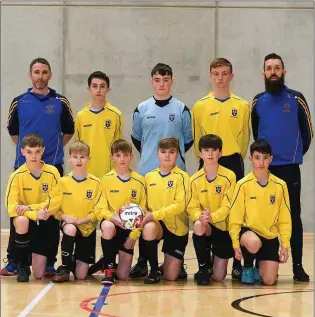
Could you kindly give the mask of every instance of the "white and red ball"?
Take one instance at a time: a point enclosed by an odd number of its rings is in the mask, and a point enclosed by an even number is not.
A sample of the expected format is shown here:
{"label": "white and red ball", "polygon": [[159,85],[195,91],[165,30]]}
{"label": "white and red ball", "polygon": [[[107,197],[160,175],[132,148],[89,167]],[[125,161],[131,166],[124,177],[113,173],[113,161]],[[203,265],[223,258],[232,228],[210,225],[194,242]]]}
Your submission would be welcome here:
{"label": "white and red ball", "polygon": [[119,216],[122,221],[123,221],[124,225],[125,228],[131,230],[135,229],[139,227],[144,217],[144,213],[141,207],[136,204],[127,204],[119,209]]}

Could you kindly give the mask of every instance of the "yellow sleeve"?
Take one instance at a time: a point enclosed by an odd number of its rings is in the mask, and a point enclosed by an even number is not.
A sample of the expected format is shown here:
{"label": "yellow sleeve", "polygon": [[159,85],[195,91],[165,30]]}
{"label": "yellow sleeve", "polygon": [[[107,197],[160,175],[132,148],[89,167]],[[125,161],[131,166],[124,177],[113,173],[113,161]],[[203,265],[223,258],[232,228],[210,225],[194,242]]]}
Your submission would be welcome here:
{"label": "yellow sleeve", "polygon": [[110,221],[111,217],[113,214],[113,213],[110,209],[108,203],[106,188],[106,184],[104,180],[102,178],[100,186],[102,194],[102,200],[100,206],[98,207],[97,216],[98,220],[106,219],[106,220]]}
{"label": "yellow sleeve", "polygon": [[197,192],[196,183],[192,181],[190,184],[189,189],[189,200],[188,204],[187,209],[188,214],[191,220],[194,221],[199,220],[201,214],[203,209],[202,208],[200,204],[198,199]]}
{"label": "yellow sleeve", "polygon": [[75,121],[75,141],[79,141],[81,138],[81,128],[79,118],[79,117],[77,114]]}
{"label": "yellow sleeve", "polygon": [[123,118],[123,114],[121,114],[119,118],[120,122],[119,131],[118,130],[118,135],[117,139],[122,139],[124,137],[123,128],[123,123],[124,125]]}
{"label": "yellow sleeve", "polygon": [[173,203],[166,207],[161,208],[157,210],[152,211],[153,219],[156,220],[162,220],[168,217],[176,216],[184,212],[185,211],[186,203],[185,205],[186,199],[186,190],[184,182],[184,177],[183,179],[180,175],[177,179],[176,191],[175,196]]}
{"label": "yellow sleeve", "polygon": [[136,240],[140,237],[142,229],[141,228],[137,228],[137,229],[132,230],[129,235],[129,237],[133,239],[134,240]]}
{"label": "yellow sleeve", "polygon": [[95,196],[93,210],[89,213],[89,217],[90,217],[92,222],[95,222],[102,219],[102,208],[104,208],[105,202],[102,194],[102,190],[100,184],[97,189],[97,192]]}
{"label": "yellow sleeve", "polygon": [[233,199],[233,195],[236,182],[236,177],[234,173],[232,173],[230,178],[229,179],[230,181],[229,186],[226,187],[221,205],[221,207],[211,214],[212,219],[212,223],[215,223],[223,221],[228,217],[230,211],[232,199]]}
{"label": "yellow sleeve", "polygon": [[290,241],[292,230],[292,224],[290,212],[290,205],[288,191],[287,186],[288,185],[284,184],[283,196],[281,201],[278,219],[278,226],[280,235],[281,245],[284,248],[289,248],[290,246]]}
{"label": "yellow sleeve", "polygon": [[16,209],[19,204],[19,189],[18,180],[16,174],[11,174],[9,178],[7,187],[6,191],[5,202],[9,216],[10,217],[14,217],[18,216],[16,212]]}
{"label": "yellow sleeve", "polygon": [[247,101],[244,110],[244,124],[240,133],[237,138],[237,142],[239,146],[241,151],[241,155],[243,159],[245,159],[247,152],[248,147],[250,138],[250,107]]}
{"label": "yellow sleeve", "polygon": [[232,206],[230,211],[229,222],[229,233],[231,237],[233,245],[233,248],[236,248],[240,246],[239,240],[239,236],[242,224],[243,224],[245,215],[245,196],[243,191],[244,187],[243,187],[239,184],[237,184],[235,188],[234,196],[232,200]]}
{"label": "yellow sleeve", "polygon": [[194,142],[194,148],[196,157],[199,158],[199,141],[202,135],[202,130],[198,120],[198,118],[196,110],[196,105],[194,105],[192,109],[192,134]]}

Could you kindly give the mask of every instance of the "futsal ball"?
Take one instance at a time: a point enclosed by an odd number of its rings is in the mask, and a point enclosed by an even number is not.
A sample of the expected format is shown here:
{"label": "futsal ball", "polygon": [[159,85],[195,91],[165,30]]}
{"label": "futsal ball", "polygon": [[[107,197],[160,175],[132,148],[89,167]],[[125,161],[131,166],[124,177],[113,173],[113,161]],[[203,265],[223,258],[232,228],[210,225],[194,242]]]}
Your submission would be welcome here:
{"label": "futsal ball", "polygon": [[120,218],[123,222],[125,228],[131,230],[135,229],[139,227],[143,219],[144,215],[144,213],[141,207],[135,204],[128,204],[120,208],[119,212],[119,216]]}

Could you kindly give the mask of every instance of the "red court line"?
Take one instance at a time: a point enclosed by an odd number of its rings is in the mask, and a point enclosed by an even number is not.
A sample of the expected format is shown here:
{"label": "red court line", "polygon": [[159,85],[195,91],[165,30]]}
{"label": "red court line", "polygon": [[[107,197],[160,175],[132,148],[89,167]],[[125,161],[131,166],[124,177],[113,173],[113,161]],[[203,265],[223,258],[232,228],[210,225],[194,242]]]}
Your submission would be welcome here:
{"label": "red court line", "polygon": [[[238,289],[249,290],[269,290],[274,292],[276,290],[303,291],[315,291],[312,289],[300,289],[294,288],[296,289],[288,288],[278,288],[260,287],[256,287],[258,288],[245,286],[243,287],[213,287],[191,288],[184,288],[166,289],[148,290],[140,291],[128,292],[113,294],[108,294],[105,298],[126,295],[145,293],[170,292],[179,291],[212,290],[224,290],[235,289],[240,290]],[[89,298],[84,300],[79,304],[82,309],[100,316],[111,317],[119,317],[117,316],[103,313],[95,311],[87,306],[91,302],[103,297],[105,296],[99,296],[101,297],[97,297]]]}

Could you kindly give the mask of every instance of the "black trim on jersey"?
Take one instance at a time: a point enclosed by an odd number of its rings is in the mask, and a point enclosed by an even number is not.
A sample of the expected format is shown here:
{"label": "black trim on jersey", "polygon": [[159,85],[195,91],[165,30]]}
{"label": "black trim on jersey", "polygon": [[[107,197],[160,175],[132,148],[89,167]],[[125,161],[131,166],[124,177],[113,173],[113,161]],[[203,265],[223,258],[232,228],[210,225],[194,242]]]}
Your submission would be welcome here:
{"label": "black trim on jersey", "polygon": [[252,103],[251,118],[251,119],[253,135],[254,140],[257,141],[258,137],[258,136],[259,119],[256,108],[257,109],[256,105],[258,101],[266,92],[264,92],[257,94],[254,98]]}
{"label": "black trim on jersey", "polygon": [[285,199],[285,192],[282,184],[275,181],[271,179],[272,182],[281,186],[283,193],[283,195],[284,201],[290,213],[291,213],[291,211]]}
{"label": "black trim on jersey", "polygon": [[194,143],[193,139],[191,142],[187,143],[184,144],[184,147],[185,153],[191,148]]}
{"label": "black trim on jersey", "polygon": [[180,157],[184,164],[185,164],[185,160],[184,157],[181,152],[180,147],[178,152]]}
{"label": "black trim on jersey", "polygon": [[139,140],[135,138],[131,135],[131,139],[133,143],[133,144],[140,154],[141,154],[141,141],[139,141]]}
{"label": "black trim on jersey", "polygon": [[133,179],[139,182],[144,188],[145,190],[145,186],[144,183],[143,183],[139,180],[131,176],[130,179]]}
{"label": "black trim on jersey", "polygon": [[164,107],[169,104],[169,103],[172,98],[172,96],[169,96],[171,97],[165,100],[159,100],[155,99],[154,95],[153,98],[155,100],[155,104],[159,107],[161,108]]}
{"label": "black trim on jersey", "polygon": [[10,106],[8,115],[7,128],[10,135],[11,136],[19,135],[19,120],[18,113],[17,109],[18,109],[18,101],[28,93],[24,93],[14,98]]}
{"label": "black trim on jersey", "polygon": [[58,97],[62,105],[62,111],[60,119],[61,128],[61,132],[64,134],[68,134],[70,135],[74,134],[75,129],[74,127],[74,123],[73,116],[71,112],[70,103],[68,106],[64,100],[68,100],[64,97],[60,96]]}
{"label": "black trim on jersey", "polygon": [[191,189],[190,193],[190,197],[187,205],[187,207],[190,202],[192,198],[192,191],[193,193],[192,186],[193,182],[195,181],[206,174],[204,171],[203,174],[200,175],[191,181],[190,187]]}
{"label": "black trim on jersey", "polygon": [[43,172],[50,174],[52,174],[55,180],[56,184],[59,182],[57,180],[54,173],[43,170]]}
{"label": "black trim on jersey", "polygon": [[103,176],[107,177],[115,175],[114,171],[112,174],[106,174]]}
{"label": "black trim on jersey", "polygon": [[90,176],[87,178],[95,181],[99,183],[101,182],[99,181],[101,180],[97,179],[94,178]]}
{"label": "black trim on jersey", "polygon": [[187,205],[186,196],[187,194],[185,184],[185,179],[182,173],[178,172],[174,172],[172,173],[181,175],[184,189],[185,195],[185,208],[186,208],[188,204]]}
{"label": "black trim on jersey", "polygon": [[251,179],[245,181],[241,184],[240,185],[238,191],[234,200],[231,206],[231,209],[233,207],[238,196],[241,188],[244,184],[253,180],[255,178],[251,178]]}
{"label": "black trim on jersey", "polygon": [[8,200],[10,199],[8,199],[11,189],[13,181],[16,176],[16,175],[25,173],[26,172],[28,171],[26,169],[25,171],[19,172],[16,173],[12,178],[9,188],[8,193],[6,199],[7,199],[7,203],[6,206],[8,210]]}
{"label": "black trim on jersey", "polygon": [[231,187],[231,182],[228,177],[218,173],[217,175],[227,179],[229,182],[229,183]]}

